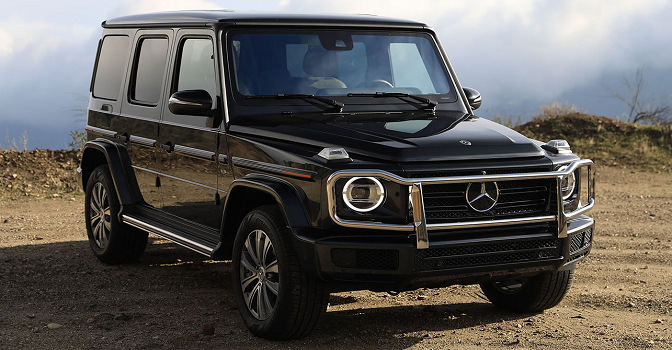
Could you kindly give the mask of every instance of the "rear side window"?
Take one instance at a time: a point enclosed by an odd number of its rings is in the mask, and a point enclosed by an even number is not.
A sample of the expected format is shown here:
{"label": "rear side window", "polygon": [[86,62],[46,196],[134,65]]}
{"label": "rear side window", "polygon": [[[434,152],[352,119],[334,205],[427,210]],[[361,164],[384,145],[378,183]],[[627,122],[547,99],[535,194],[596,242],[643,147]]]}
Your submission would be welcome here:
{"label": "rear side window", "polygon": [[96,67],[96,71],[94,79],[93,92],[93,97],[111,100],[117,100],[121,87],[125,67],[127,66],[130,48],[130,38],[127,36],[116,36],[108,36],[104,37]]}
{"label": "rear side window", "polygon": [[150,105],[155,105],[158,103],[161,93],[164,79],[165,67],[167,61],[168,43],[168,38],[147,38],[141,40],[139,44],[139,52],[136,56],[136,60],[133,73],[133,84],[130,96],[133,102]]}

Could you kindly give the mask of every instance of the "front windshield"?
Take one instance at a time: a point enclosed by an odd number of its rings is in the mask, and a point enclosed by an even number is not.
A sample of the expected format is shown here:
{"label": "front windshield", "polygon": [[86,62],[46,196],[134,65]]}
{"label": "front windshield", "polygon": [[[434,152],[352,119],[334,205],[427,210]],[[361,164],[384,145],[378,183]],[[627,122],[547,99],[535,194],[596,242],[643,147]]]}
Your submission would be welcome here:
{"label": "front windshield", "polygon": [[[409,33],[358,31],[314,31],[305,30],[291,32],[271,31],[236,31],[230,36],[229,53],[233,60],[235,83],[234,92],[245,97],[264,96],[301,94],[320,96],[332,96],[339,100],[348,100],[348,104],[362,102],[354,97],[362,94],[391,93],[419,95],[429,95],[441,102],[454,102],[457,98],[431,36],[424,33]],[[392,103],[405,103],[396,101]]]}

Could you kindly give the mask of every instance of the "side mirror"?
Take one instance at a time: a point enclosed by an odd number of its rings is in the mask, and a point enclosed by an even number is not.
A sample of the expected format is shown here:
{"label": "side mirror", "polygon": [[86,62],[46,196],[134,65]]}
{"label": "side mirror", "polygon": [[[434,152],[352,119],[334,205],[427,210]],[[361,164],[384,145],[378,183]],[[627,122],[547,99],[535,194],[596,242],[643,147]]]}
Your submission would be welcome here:
{"label": "side mirror", "polygon": [[168,105],[169,109],[173,114],[183,115],[212,116],[212,105],[213,103],[212,98],[208,92],[204,90],[184,90],[173,93],[169,99]]}
{"label": "side mirror", "polygon": [[480,107],[482,102],[480,93],[476,90],[471,88],[465,87],[464,86],[463,90],[466,96],[468,102],[473,111]]}

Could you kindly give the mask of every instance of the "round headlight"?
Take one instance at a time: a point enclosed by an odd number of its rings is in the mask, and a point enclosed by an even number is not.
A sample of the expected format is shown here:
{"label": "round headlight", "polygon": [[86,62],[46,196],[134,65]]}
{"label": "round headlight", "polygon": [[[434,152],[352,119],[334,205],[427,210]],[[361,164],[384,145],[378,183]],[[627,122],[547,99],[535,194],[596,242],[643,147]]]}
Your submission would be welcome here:
{"label": "round headlight", "polygon": [[369,212],[379,207],[382,203],[385,197],[385,190],[380,181],[372,177],[355,177],[346,182],[343,191],[343,199],[345,204],[351,209],[358,212]]}
{"label": "round headlight", "polygon": [[[563,198],[563,200],[569,199],[574,192],[576,184],[576,178],[573,172],[563,177],[560,184]],[[562,166],[557,170],[562,171],[567,170],[567,166]]]}

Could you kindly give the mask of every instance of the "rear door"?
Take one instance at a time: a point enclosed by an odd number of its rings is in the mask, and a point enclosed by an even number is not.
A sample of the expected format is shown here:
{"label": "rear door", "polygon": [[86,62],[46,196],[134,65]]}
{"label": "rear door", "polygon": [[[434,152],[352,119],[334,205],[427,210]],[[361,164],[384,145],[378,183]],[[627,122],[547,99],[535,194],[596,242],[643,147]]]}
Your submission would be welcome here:
{"label": "rear door", "polygon": [[152,206],[161,207],[161,194],[157,187],[159,170],[158,159],[159,152],[157,142],[160,117],[165,98],[163,93],[165,84],[171,47],[174,35],[171,29],[162,30],[139,30],[135,35],[134,45],[128,80],[122,97],[121,111],[123,123],[119,130],[126,143],[138,183],[145,201]]}

